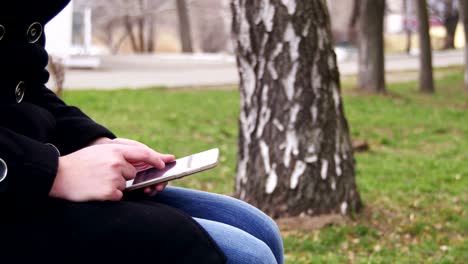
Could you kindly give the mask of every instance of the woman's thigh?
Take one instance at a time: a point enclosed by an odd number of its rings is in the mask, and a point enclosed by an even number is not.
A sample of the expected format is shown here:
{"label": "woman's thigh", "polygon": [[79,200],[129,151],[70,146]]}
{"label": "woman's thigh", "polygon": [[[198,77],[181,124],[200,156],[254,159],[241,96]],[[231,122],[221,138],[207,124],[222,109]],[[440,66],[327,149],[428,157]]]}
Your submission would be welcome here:
{"label": "woman's thigh", "polygon": [[210,235],[213,238],[224,253],[227,258],[227,264],[249,264],[253,263],[258,264],[275,264],[277,261],[271,250],[263,241],[240,229],[223,223],[198,218],[194,218]]}
{"label": "woman's thigh", "polygon": [[194,190],[176,187],[167,187],[165,190],[152,198],[156,201],[179,209],[194,217],[223,223],[235,227],[244,231],[265,242],[271,249],[279,263],[283,263],[283,247],[281,235],[275,222],[260,210],[249,204],[234,198],[228,196]]}

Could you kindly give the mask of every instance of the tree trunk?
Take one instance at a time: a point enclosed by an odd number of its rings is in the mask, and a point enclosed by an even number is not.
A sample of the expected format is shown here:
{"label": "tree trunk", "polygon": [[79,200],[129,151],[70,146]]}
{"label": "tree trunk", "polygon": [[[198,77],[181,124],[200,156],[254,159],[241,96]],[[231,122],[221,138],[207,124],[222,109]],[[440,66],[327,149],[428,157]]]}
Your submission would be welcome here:
{"label": "tree trunk", "polygon": [[142,14],[142,16],[137,18],[138,39],[139,49],[139,51],[143,53],[144,52],[146,51],[145,44],[145,18]]}
{"label": "tree trunk", "polygon": [[358,84],[360,89],[371,92],[380,93],[385,93],[385,72],[384,49],[383,29],[384,21],[384,14],[386,5],[384,0],[361,0],[361,7],[359,23],[359,34],[360,34],[358,47],[359,59],[359,69]]}
{"label": "tree trunk", "polygon": [[128,16],[125,16],[124,21],[125,28],[127,33],[130,38],[132,48],[134,52],[139,52],[139,48],[137,43],[136,38],[134,34],[132,22],[130,16],[126,15]]}
{"label": "tree trunk", "polygon": [[152,53],[154,52],[154,48],[155,28],[155,22],[153,17],[149,17],[147,18],[148,28],[147,47],[147,51],[148,53]]}
{"label": "tree trunk", "polygon": [[452,16],[445,19],[444,20],[444,26],[446,30],[446,35],[444,43],[444,49],[454,49],[455,47],[455,42],[454,44],[456,30],[458,23],[458,15],[454,16]]}
{"label": "tree trunk", "polygon": [[345,118],[340,93],[339,73],[331,37],[330,22],[327,9],[323,0],[293,1],[265,0],[261,1],[249,0],[232,0],[233,18],[233,31],[235,38],[235,47],[240,78],[241,108],[239,126],[239,146],[236,185],[236,194],[242,199],[256,206],[274,217],[305,214],[312,215],[335,213],[347,214],[358,210],[361,205],[360,196],[355,181],[354,160],[347,122]]}
{"label": "tree trunk", "polygon": [[192,41],[191,32],[190,22],[188,10],[186,0],[177,0],[176,2],[177,6],[177,10],[179,22],[179,31],[182,47],[182,51],[188,53],[193,53]]}
{"label": "tree trunk", "polygon": [[454,43],[456,30],[458,23],[459,19],[459,15],[454,5],[453,0],[446,0],[445,3],[445,8],[443,17],[443,23],[446,31],[446,35],[444,43],[444,49],[454,49],[455,47]]}
{"label": "tree trunk", "polygon": [[412,38],[411,30],[408,24],[409,18],[409,11],[408,0],[403,0],[403,9],[405,21],[404,29],[406,34],[406,47],[405,49],[406,53],[410,54],[411,50],[411,46],[412,42],[411,38]]}
{"label": "tree trunk", "polygon": [[465,78],[464,83],[465,91],[468,92],[468,0],[459,0],[459,12],[461,16],[461,18],[463,22],[465,37]]}
{"label": "tree trunk", "polygon": [[418,29],[418,31],[420,46],[420,91],[426,93],[433,93],[434,91],[433,79],[432,68],[432,55],[431,42],[429,32],[428,12],[426,0],[418,0],[417,3]]}

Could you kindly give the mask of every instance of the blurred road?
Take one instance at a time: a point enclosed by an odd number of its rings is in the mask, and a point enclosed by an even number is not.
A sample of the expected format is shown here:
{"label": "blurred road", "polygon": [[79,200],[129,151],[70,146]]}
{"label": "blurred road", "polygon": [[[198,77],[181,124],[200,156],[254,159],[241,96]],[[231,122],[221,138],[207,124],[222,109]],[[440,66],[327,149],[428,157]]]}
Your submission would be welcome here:
{"label": "blurred road", "polygon": [[[174,55],[135,55],[107,56],[101,57],[100,67],[96,69],[67,69],[65,80],[65,89],[86,89],[145,88],[153,86],[182,87],[220,86],[237,84],[239,79],[234,56],[224,55],[186,55],[176,54]],[[419,66],[418,56],[403,54],[386,55],[386,71],[398,71],[417,70]],[[440,51],[434,52],[433,59],[434,67],[443,67],[464,64],[464,55],[462,50],[453,50],[451,51]],[[340,71],[342,75],[356,75],[358,70],[355,53],[342,55],[338,54]],[[54,86],[49,82],[50,87]]]}

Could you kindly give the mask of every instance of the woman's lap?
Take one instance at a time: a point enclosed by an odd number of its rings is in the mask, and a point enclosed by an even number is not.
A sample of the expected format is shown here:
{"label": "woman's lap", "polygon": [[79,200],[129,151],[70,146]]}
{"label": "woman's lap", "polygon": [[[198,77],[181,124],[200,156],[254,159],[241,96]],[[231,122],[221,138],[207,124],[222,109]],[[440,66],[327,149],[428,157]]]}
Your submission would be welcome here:
{"label": "woman's lap", "polygon": [[[72,203],[58,200],[49,207],[45,216],[33,220],[27,210],[20,210],[26,214],[17,219],[25,219],[24,225],[21,221],[15,224],[1,223],[7,230],[10,225],[10,231],[3,234],[4,238],[13,237],[16,242],[8,245],[26,249],[35,247],[38,259],[40,254],[49,252],[49,248],[56,248],[61,254],[65,254],[87,249],[99,249],[99,253],[110,252],[123,252],[127,246],[132,245],[140,250],[136,255],[143,257],[141,250],[148,250],[146,253],[154,252],[150,245],[155,244],[173,244],[166,239],[177,239],[177,233],[194,232],[193,228],[185,228],[187,222],[183,218],[191,216],[214,240],[232,263],[257,263],[252,260],[260,258],[266,263],[276,263],[273,259],[277,258],[277,263],[283,263],[283,248],[280,233],[274,221],[256,208],[242,201],[222,195],[174,187],[167,187],[164,191],[152,198],[134,199],[125,200],[118,203],[104,203],[100,202],[84,203]],[[168,226],[168,213],[174,219],[178,219],[181,224],[171,222],[170,226],[182,227],[169,230],[161,229],[156,226]],[[202,239],[204,245],[211,244],[206,239]],[[174,248],[168,249],[161,252],[177,250]],[[155,258],[165,263],[160,256]],[[32,245],[24,243],[28,240]],[[182,213],[188,214],[182,217]],[[179,246],[185,248],[184,244]],[[171,207],[179,210],[172,210]]]}
{"label": "woman's lap", "polygon": [[[43,260],[49,263],[63,263],[65,258],[67,263],[97,263],[97,260],[107,260],[103,262],[141,262],[155,259],[160,263],[194,263],[193,261],[187,262],[187,258],[201,264],[206,258],[215,259],[221,256],[215,244],[197,222],[187,215],[166,205],[152,202],[147,203],[139,201],[103,202],[73,203],[61,200],[51,199],[47,205],[41,205],[41,209],[32,215],[28,210],[17,209],[8,213],[13,216],[6,220],[1,218],[2,234],[0,245],[2,250],[1,263],[26,263],[33,259],[40,262]],[[75,256],[74,260],[69,258]]]}
{"label": "woman's lap", "polygon": [[[278,228],[276,224],[273,220],[258,209],[249,204],[234,198],[223,195],[175,187],[167,187],[164,191],[151,198],[156,201],[176,208],[183,211],[191,216],[200,223],[215,240],[222,249],[224,250],[219,239],[226,239],[227,234],[225,231],[224,236],[216,237],[211,233],[220,234],[219,230],[211,231],[210,228],[218,229],[224,225],[214,225],[209,223],[217,222],[225,224],[227,228],[232,227],[239,231],[243,231],[252,236],[253,243],[256,243],[256,239],[262,241],[270,248],[278,263],[283,263],[283,246],[281,236]],[[243,234],[239,236],[246,238]],[[203,220],[210,220],[208,222]]]}

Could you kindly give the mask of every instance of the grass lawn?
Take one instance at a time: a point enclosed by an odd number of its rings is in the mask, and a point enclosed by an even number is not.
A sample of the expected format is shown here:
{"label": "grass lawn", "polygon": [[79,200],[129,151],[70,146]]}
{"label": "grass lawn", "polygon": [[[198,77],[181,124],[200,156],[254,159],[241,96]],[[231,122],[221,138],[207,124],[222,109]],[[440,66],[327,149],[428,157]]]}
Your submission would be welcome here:
{"label": "grass lawn", "polygon": [[[370,145],[370,151],[357,154],[357,180],[365,207],[362,212],[344,223],[313,231],[285,230],[284,235],[287,263],[468,263],[468,245],[466,238],[468,231],[468,96],[462,92],[463,74],[461,68],[454,68],[437,81],[436,94],[432,96],[418,94],[416,82],[389,84],[389,95],[383,96],[366,95],[355,91],[352,83],[347,82],[343,84],[344,103],[353,138],[367,141]],[[181,186],[227,194],[233,194],[237,144],[237,123],[239,108],[239,96],[236,90],[169,90],[161,88],[141,90],[89,91],[66,91],[64,98],[67,103],[80,107],[93,118],[111,129],[119,136],[139,140],[162,152],[168,152],[181,156],[218,146],[221,151],[221,161],[218,168],[172,183]]]}

